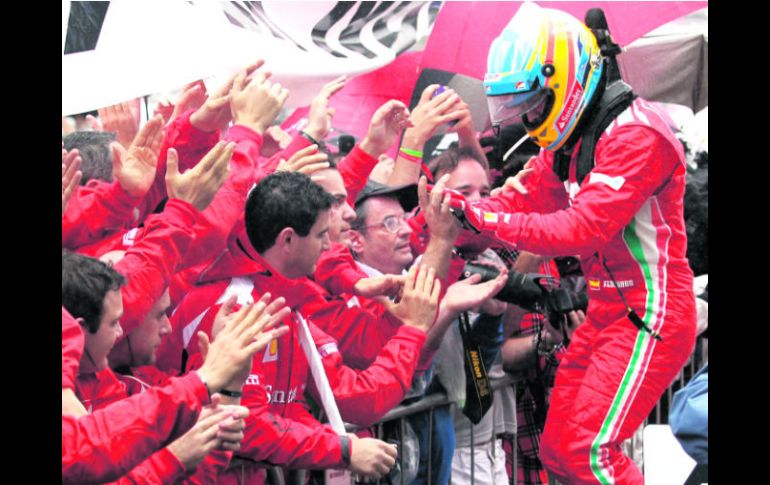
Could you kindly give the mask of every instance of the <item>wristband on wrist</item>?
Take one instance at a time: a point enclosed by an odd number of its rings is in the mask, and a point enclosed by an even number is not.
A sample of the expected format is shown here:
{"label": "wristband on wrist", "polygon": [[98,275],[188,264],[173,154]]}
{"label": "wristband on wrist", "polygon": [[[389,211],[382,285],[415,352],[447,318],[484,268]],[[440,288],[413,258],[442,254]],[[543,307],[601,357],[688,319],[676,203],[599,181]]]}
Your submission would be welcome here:
{"label": "wristband on wrist", "polygon": [[339,438],[340,438],[342,457],[344,462],[346,466],[350,466],[351,462],[351,446],[350,437],[346,435],[340,435]]}
{"label": "wristband on wrist", "polygon": [[224,388],[219,391],[220,395],[221,394],[228,397],[235,398],[240,398],[244,395],[242,391],[232,391]]}
{"label": "wristband on wrist", "polygon": [[404,159],[413,163],[417,164],[421,164],[423,159],[406,153],[402,150],[399,151],[399,156]]}
{"label": "wristband on wrist", "polygon": [[318,141],[310,135],[303,130],[302,131],[301,129],[300,134],[313,144],[314,144],[320,147],[321,146],[319,141]]}
{"label": "wristband on wrist", "polygon": [[400,147],[398,156],[410,162],[417,164],[421,166],[421,170],[427,178],[430,183],[434,182],[433,177],[430,171],[423,161],[423,152],[421,151]]}
{"label": "wristband on wrist", "polygon": [[399,151],[407,155],[421,159],[422,159],[424,155],[422,151],[418,150],[410,149],[405,147],[401,147]]}

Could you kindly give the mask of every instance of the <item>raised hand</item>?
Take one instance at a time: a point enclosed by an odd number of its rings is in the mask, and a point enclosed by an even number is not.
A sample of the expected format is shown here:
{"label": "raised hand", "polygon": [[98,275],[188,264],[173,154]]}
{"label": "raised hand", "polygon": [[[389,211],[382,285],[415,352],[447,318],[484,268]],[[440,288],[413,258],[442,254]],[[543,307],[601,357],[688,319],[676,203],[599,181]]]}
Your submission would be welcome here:
{"label": "raised hand", "polygon": [[521,194],[527,194],[528,192],[523,183],[526,177],[533,172],[532,165],[536,157],[531,157],[520,171],[513,177],[508,177],[503,186],[496,188],[491,191],[490,195],[494,197],[500,195],[505,192],[515,191]]}
{"label": "raised hand", "polygon": [[119,143],[113,143],[111,147],[113,156],[113,174],[123,189],[134,197],[143,197],[151,187],[155,177],[157,161],[163,138],[163,119],[159,116],[155,116],[148,121],[139,132],[126,151]]}
{"label": "raised hand", "polygon": [[270,72],[258,72],[249,80],[243,70],[235,76],[230,96],[230,107],[234,123],[246,126],[261,134],[272,124],[289,96],[289,91],[277,83],[272,83],[267,79],[271,76]]}
{"label": "raised hand", "polygon": [[62,217],[65,213],[67,204],[72,195],[79,184],[83,173],[79,170],[82,160],[77,149],[68,152],[62,148]]}
{"label": "raised hand", "polygon": [[450,89],[431,99],[434,92],[439,86],[430,84],[422,93],[419,103],[412,111],[411,117],[414,127],[406,130],[404,137],[403,146],[421,151],[426,141],[432,137],[441,125],[460,118],[463,113],[462,100],[456,92]]}
{"label": "raised hand", "polygon": [[378,157],[389,149],[398,139],[405,128],[413,127],[414,125],[409,117],[410,113],[406,106],[402,102],[395,100],[390,100],[377,109],[373,116],[368,129],[367,134],[360,144],[360,148],[374,157]]}
{"label": "raised hand", "polygon": [[473,134],[473,123],[470,108],[470,106],[461,99],[456,105],[455,108],[459,111],[460,115],[456,118],[457,123],[448,131],[457,132],[459,137],[462,134]]}
{"label": "raised hand", "polygon": [[469,148],[478,156],[480,160],[484,162],[485,169],[489,169],[485,149],[481,146],[479,138],[473,126],[473,121],[470,106],[461,99],[456,106],[459,110],[460,114],[455,125],[448,130],[451,132],[456,132],[459,140],[459,146],[462,148]]}
{"label": "raised hand", "polygon": [[263,133],[263,143],[260,149],[260,155],[266,158],[270,158],[278,152],[285,149],[292,142],[292,137],[278,126],[272,125]]}
{"label": "raised hand", "polygon": [[166,118],[168,123],[169,123],[184,113],[192,109],[198,110],[207,100],[206,90],[201,81],[196,81],[187,85],[179,96],[171,114]]}
{"label": "raised hand", "polygon": [[111,132],[116,132],[118,142],[125,147],[131,146],[139,130],[141,98],[137,98],[132,100],[103,108],[98,110],[99,120],[102,125],[102,131]]}
{"label": "raised hand", "polygon": [[268,305],[270,294],[266,293],[258,302],[244,305],[237,312],[231,313],[236,301],[234,297],[224,303],[215,317],[214,328],[218,330],[212,343],[204,332],[198,333],[200,347],[205,362],[198,372],[207,383],[212,393],[222,389],[236,390],[242,387],[251,369],[251,359],[254,354],[264,349],[270,341],[283,335],[289,330],[287,326],[266,330],[287,317],[290,311],[281,297]]}
{"label": "raised hand", "polygon": [[406,281],[406,276],[400,275],[382,275],[378,276],[370,277],[360,279],[354,286],[355,294],[371,298],[377,296],[386,296],[395,297],[401,294],[402,289]]}
{"label": "raised hand", "polygon": [[397,450],[396,446],[373,438],[359,438],[354,435],[349,435],[351,440],[351,459],[350,470],[356,473],[376,480],[388,473],[395,464],[397,456]]}
{"label": "raised hand", "polygon": [[[240,406],[226,405],[219,404],[219,400],[215,395],[211,404],[203,407],[197,422],[191,429],[168,445],[168,450],[183,464],[185,471],[191,471],[213,450],[220,447],[228,449],[238,449],[244,433],[234,431],[239,425],[227,422],[234,420],[243,424],[243,420],[248,414],[248,408]],[[227,430],[224,434],[221,430],[223,422]],[[223,446],[224,441],[228,443]]]}
{"label": "raised hand", "polygon": [[[220,442],[219,449],[234,451],[240,450],[240,443],[243,438],[243,431],[245,428],[245,419],[249,414],[249,409],[238,404],[223,404],[222,406],[231,410],[230,416],[224,420],[219,422],[219,430],[217,433],[217,437]],[[220,396],[219,394],[215,394],[212,399],[216,396]]]}
{"label": "raised hand", "polygon": [[328,156],[324,153],[318,151],[318,145],[311,145],[295,152],[288,160],[281,159],[276,171],[298,172],[309,175],[329,167]]}
{"label": "raised hand", "polygon": [[436,271],[431,267],[413,265],[408,272],[400,301],[396,304],[387,299],[380,300],[388,311],[399,319],[406,325],[418,328],[427,332],[433,324],[436,317],[441,285],[440,280],[435,277]]}
{"label": "raised hand", "polygon": [[89,114],[87,115],[86,116],[86,120],[91,130],[99,132],[104,131],[102,124],[98,118],[90,114]]}
{"label": "raised hand", "polygon": [[323,140],[332,129],[332,119],[335,112],[335,108],[329,108],[329,102],[332,96],[341,90],[345,85],[347,78],[343,75],[324,85],[320,91],[312,100],[308,117],[308,123],[304,131],[315,140]]}
{"label": "raised hand", "polygon": [[228,171],[228,165],[236,144],[232,142],[219,141],[196,166],[180,175],[178,165],[178,155],[175,149],[169,148],[167,155],[167,165],[166,182],[167,192],[170,198],[177,198],[190,203],[201,212],[208,206],[227,177]]}
{"label": "raised hand", "polygon": [[217,130],[225,130],[232,119],[230,103],[231,91],[236,79],[241,77],[246,80],[253,72],[264,64],[264,60],[258,60],[234,74],[224,85],[209,95],[203,104],[190,116],[190,123],[196,128],[204,132],[213,132]]}
{"label": "raised hand", "polygon": [[446,174],[437,181],[429,195],[427,191],[427,178],[421,177],[418,184],[418,194],[420,207],[422,212],[429,227],[431,237],[439,237],[446,240],[454,242],[459,232],[460,228],[459,224],[450,210],[450,205],[451,195],[443,193],[451,174]]}
{"label": "raised hand", "polygon": [[174,113],[175,105],[169,98],[165,98],[159,101],[158,101],[153,111],[153,116],[161,116],[166,121],[166,125],[172,121],[172,114]]}
{"label": "raised hand", "polygon": [[[464,311],[468,311],[481,305],[494,297],[503,287],[507,281],[508,275],[508,271],[504,266],[499,268],[500,273],[497,277],[481,284],[481,275],[477,274],[473,274],[469,278],[456,282],[448,287],[441,304],[448,311],[456,315]],[[505,311],[505,307],[499,313],[495,312],[490,314],[500,314]]]}

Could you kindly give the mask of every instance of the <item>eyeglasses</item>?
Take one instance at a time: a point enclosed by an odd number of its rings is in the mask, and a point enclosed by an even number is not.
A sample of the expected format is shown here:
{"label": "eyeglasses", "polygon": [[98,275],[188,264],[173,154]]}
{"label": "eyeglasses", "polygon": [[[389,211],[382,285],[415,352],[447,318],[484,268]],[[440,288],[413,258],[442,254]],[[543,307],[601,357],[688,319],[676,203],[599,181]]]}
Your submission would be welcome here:
{"label": "eyeglasses", "polygon": [[388,232],[392,234],[396,234],[400,229],[402,224],[405,224],[408,216],[407,212],[399,215],[392,215],[388,216],[381,222],[373,224],[358,227],[357,229],[363,229],[373,227],[383,226]]}

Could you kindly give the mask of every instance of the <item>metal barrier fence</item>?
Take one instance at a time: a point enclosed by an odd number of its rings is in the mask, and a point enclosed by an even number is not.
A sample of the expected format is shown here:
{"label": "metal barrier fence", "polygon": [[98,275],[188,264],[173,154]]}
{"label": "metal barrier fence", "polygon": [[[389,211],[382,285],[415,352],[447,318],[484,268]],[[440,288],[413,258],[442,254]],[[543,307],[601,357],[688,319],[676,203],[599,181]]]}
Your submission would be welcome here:
{"label": "metal barrier fence", "polygon": [[[641,452],[641,432],[647,424],[667,424],[669,407],[674,393],[685,385],[690,379],[708,360],[708,338],[698,338],[693,353],[675,380],[663,395],[637,433],[625,443],[626,452],[642,469],[643,459]],[[429,411],[429,429],[428,472],[427,483],[431,484],[431,471],[433,410],[437,407],[452,404],[443,393],[431,394],[416,402],[406,405],[398,406],[386,414],[381,421],[366,429],[376,428],[376,438],[383,439],[385,423],[397,420],[401,432],[400,436],[404,436],[405,419],[409,416],[421,412]],[[306,470],[294,471],[284,477],[280,469],[269,470],[267,483],[277,485],[297,485],[306,483]],[[509,484],[517,485],[517,437],[515,433],[502,439],[511,440],[512,458],[511,474]],[[515,391],[516,380],[509,376],[493,383],[492,388],[494,392],[506,386],[513,386]],[[401,475],[401,481],[396,483],[404,484],[404,454],[399,452]],[[347,424],[346,429],[350,432],[358,431],[359,427]],[[391,484],[390,480],[383,479],[368,483]],[[474,444],[471,437],[471,457],[473,454]],[[354,483],[367,483],[355,480]]]}
{"label": "metal barrier fence", "polygon": [[[376,426],[377,430],[376,438],[382,439],[384,424],[395,420],[399,421],[400,437],[405,435],[405,421],[408,416],[425,411],[429,411],[428,445],[427,458],[428,456],[427,470],[428,474],[426,478],[428,484],[432,484],[432,465],[433,411],[437,406],[444,406],[452,403],[444,393],[434,393],[426,396],[418,401],[408,405],[399,406],[388,412]],[[513,386],[515,395],[515,386],[517,381],[508,375],[501,379],[490,382],[493,393],[506,386]],[[511,440],[513,450],[512,479],[508,483],[516,485],[516,434],[514,433],[504,439]],[[405,485],[404,476],[404,453],[399,452],[400,480],[397,485]],[[360,428],[352,425],[347,425],[346,429],[352,433]],[[470,432],[472,460],[474,448],[473,432]],[[389,480],[381,479],[374,483],[380,485],[384,483],[391,485]]]}
{"label": "metal barrier fence", "polygon": [[672,402],[674,393],[686,385],[695,373],[703,367],[708,361],[708,337],[697,337],[696,342],[695,349],[682,369],[674,380],[661,397],[651,412],[639,428],[630,439],[625,442],[624,450],[629,457],[635,462],[640,469],[643,469],[642,435],[645,427],[650,424],[668,424],[669,409]]}

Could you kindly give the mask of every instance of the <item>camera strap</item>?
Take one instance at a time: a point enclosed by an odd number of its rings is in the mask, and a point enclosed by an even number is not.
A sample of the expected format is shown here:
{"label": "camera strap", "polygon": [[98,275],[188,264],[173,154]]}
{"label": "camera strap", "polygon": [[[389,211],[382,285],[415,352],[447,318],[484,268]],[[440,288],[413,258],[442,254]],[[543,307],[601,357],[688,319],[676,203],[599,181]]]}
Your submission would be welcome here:
{"label": "camera strap", "polygon": [[466,397],[462,409],[463,414],[474,424],[478,424],[485,414],[492,407],[493,396],[491,387],[481,355],[478,344],[470,334],[470,324],[467,312],[462,312],[459,317],[459,327],[462,339],[466,382]]}
{"label": "camera strap", "polygon": [[627,316],[632,323],[639,329],[648,332],[653,337],[662,342],[662,338],[657,331],[650,329],[633,309],[631,308],[620,289],[614,277],[607,264],[605,258],[596,253],[596,256],[602,263],[623,303],[626,307],[627,312]]}

